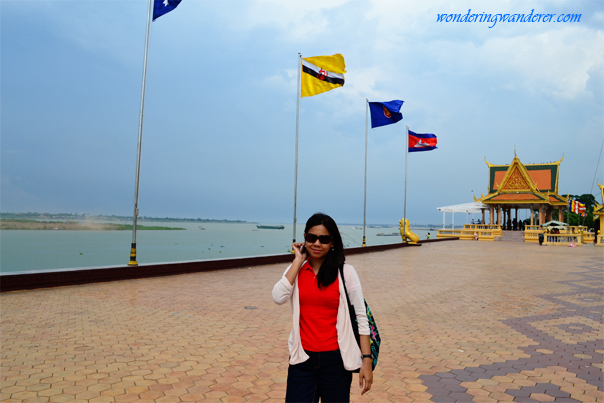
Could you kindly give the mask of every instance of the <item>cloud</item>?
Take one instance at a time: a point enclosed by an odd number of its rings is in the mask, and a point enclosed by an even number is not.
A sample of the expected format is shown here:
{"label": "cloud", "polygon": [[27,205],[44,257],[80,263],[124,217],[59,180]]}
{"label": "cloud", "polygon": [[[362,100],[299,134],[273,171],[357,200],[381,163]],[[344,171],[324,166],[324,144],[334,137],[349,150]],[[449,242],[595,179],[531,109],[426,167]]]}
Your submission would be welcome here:
{"label": "cloud", "polygon": [[349,0],[334,0],[330,1],[310,0],[302,2],[292,1],[270,0],[259,0],[252,3],[252,5],[248,8],[244,22],[241,28],[246,30],[260,27],[267,26],[281,30],[290,41],[307,41],[308,39],[327,32],[331,28],[330,20],[325,12],[339,7],[349,2]]}
{"label": "cloud", "polygon": [[[374,36],[374,48],[384,52],[392,50],[390,60],[400,58],[413,65],[413,59],[425,59],[434,61],[431,65],[423,65],[419,74],[432,73],[460,76],[490,77],[497,76],[506,78],[496,86],[509,89],[524,88],[528,91],[569,99],[576,98],[584,92],[591,68],[602,63],[604,59],[601,45],[604,41],[602,29],[594,29],[588,24],[567,24],[547,23],[543,24],[501,23],[495,29],[490,29],[479,23],[436,23],[436,13],[465,13],[473,4],[454,3],[437,1],[427,3],[374,0],[367,18],[375,22],[375,30],[381,33]],[[532,8],[543,13],[553,8],[551,2],[537,3],[525,7],[513,2],[490,2],[488,6],[472,9],[473,13],[485,12],[506,13],[529,13]],[[591,18],[602,19],[601,12],[584,15],[585,20]],[[575,2],[558,2],[556,9],[569,4],[575,6]],[[393,50],[402,49],[402,53]]]}
{"label": "cloud", "polygon": [[588,71],[589,78],[586,83],[586,90],[592,93],[596,102],[600,105],[602,105],[604,96],[604,63],[600,63],[592,66]]}
{"label": "cloud", "polygon": [[594,32],[587,29],[574,27],[566,27],[558,30],[551,30],[534,36],[519,36],[511,38],[496,38],[489,40],[481,47],[477,49],[477,54],[483,55],[477,60],[479,68],[486,68],[494,72],[506,72],[515,73],[518,86],[525,86],[530,90],[569,99],[576,98],[585,90],[587,81],[590,77],[589,72],[592,67],[603,63],[604,59],[601,49],[604,38],[602,31]]}

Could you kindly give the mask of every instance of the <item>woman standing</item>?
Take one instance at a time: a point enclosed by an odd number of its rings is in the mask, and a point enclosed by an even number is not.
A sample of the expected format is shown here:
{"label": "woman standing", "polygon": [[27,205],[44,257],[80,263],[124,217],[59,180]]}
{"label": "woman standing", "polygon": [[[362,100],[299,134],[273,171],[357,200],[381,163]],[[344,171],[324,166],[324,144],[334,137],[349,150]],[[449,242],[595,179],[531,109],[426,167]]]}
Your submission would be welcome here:
{"label": "woman standing", "polygon": [[[295,259],[274,287],[272,293],[275,303],[282,304],[289,300],[292,306],[293,328],[288,341],[290,355],[287,381],[286,402],[336,402],[349,402],[353,371],[359,369],[359,384],[362,395],[370,390],[373,380],[369,329],[360,281],[353,267],[344,263],[345,259],[342,239],[335,221],[325,214],[317,213],[308,219],[304,232],[305,243],[292,243]],[[357,344],[353,331],[342,281],[344,281],[351,303],[355,308],[359,331],[361,348]],[[343,267],[344,279],[340,276],[339,267]]]}

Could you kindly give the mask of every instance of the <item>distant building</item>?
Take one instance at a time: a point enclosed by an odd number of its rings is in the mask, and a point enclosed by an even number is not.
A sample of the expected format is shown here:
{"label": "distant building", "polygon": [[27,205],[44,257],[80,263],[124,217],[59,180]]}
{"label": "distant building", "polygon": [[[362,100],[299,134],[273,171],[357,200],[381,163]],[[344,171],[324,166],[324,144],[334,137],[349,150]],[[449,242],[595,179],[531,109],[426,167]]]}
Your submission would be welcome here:
{"label": "distant building", "polygon": [[494,165],[485,160],[489,170],[489,193],[478,198],[474,197],[476,202],[480,201],[490,207],[490,224],[504,225],[507,221],[512,219],[512,210],[516,211],[513,217],[517,219],[519,209],[530,209],[530,225],[536,224],[537,217],[540,224],[551,221],[553,210],[558,209],[558,217],[553,218],[563,222],[564,212],[568,203],[568,198],[558,195],[558,181],[560,164],[564,157],[560,160],[555,162],[542,164],[523,164],[515,155],[513,161],[508,165]]}

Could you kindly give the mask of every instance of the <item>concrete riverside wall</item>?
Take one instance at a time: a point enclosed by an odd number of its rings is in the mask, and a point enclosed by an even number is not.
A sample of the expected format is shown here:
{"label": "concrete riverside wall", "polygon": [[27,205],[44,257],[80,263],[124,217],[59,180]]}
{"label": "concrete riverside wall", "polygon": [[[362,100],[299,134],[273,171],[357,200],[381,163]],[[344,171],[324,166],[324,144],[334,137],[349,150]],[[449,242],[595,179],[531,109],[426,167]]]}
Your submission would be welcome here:
{"label": "concrete riverside wall", "polygon": [[[82,268],[30,273],[11,274],[7,273],[0,276],[0,292],[83,284],[172,275],[187,273],[248,267],[280,263],[290,263],[293,259],[293,253],[286,254],[196,261],[144,264],[136,266],[118,266],[91,268]],[[443,239],[423,240],[417,245],[402,243],[351,248],[345,250],[346,255],[350,255],[375,252],[404,247],[419,246],[423,243],[457,240],[459,238],[447,238]]]}

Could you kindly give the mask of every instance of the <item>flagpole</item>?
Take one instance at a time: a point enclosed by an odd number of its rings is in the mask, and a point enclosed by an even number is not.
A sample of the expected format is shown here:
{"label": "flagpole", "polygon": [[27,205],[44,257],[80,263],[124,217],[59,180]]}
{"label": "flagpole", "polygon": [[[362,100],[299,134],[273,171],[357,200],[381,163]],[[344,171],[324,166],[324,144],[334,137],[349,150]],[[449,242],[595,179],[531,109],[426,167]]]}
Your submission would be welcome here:
{"label": "flagpole", "polygon": [[365,247],[366,245],[366,199],[367,177],[367,169],[368,139],[368,99],[366,99],[366,110],[365,145],[365,167],[364,190],[364,208],[363,231],[363,235],[362,246]]}
{"label": "flagpole", "polygon": [[152,0],[149,0],[145,44],[144,58],[142,83],[141,102],[139,120],[138,143],[137,158],[135,182],[134,202],[133,223],[133,230],[129,266],[138,266],[136,258],[136,231],[137,227],[138,205],[139,182],[141,153],[143,129],[143,117],[145,92],[146,74],[149,36],[151,17],[153,5]]}
{"label": "flagpole", "polygon": [[[409,134],[408,126],[406,126],[406,137],[405,158],[405,174],[404,195],[404,223],[403,232],[406,228],[406,223],[407,225],[406,216],[406,207],[407,185],[407,168],[408,146]],[[407,242],[406,238],[405,237],[405,242]]]}
{"label": "flagpole", "polygon": [[[299,128],[299,115],[300,93],[301,81],[300,83],[301,75],[301,53],[298,53],[298,65],[297,88],[297,100],[296,123],[296,131],[295,154],[295,172],[294,195],[294,206],[293,229],[293,243],[297,242],[296,241],[296,231],[297,215],[296,217],[297,209],[297,190],[298,168],[298,150]],[[292,252],[293,254],[293,247]]]}

